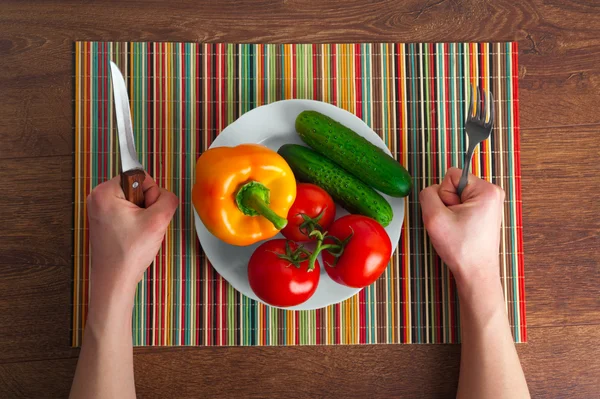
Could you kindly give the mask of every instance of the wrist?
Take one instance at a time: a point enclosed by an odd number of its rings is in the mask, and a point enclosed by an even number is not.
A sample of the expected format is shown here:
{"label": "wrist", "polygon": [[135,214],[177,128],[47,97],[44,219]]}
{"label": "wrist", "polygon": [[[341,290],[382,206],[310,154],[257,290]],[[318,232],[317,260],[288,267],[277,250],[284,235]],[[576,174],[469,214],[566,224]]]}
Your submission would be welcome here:
{"label": "wrist", "polygon": [[497,263],[483,268],[474,268],[466,273],[456,274],[455,278],[461,309],[467,311],[471,310],[476,313],[483,314],[496,311],[497,309],[504,308],[504,299],[498,267]]}
{"label": "wrist", "polygon": [[134,296],[137,288],[137,283],[132,276],[128,276],[127,270],[129,269],[128,264],[122,262],[114,263],[108,263],[104,262],[100,263],[92,262],[90,279],[91,283],[91,295],[96,295],[100,298],[112,298],[122,300]]}
{"label": "wrist", "polygon": [[464,291],[465,293],[473,291],[484,290],[497,285],[500,287],[499,283],[500,279],[499,269],[499,265],[497,261],[486,261],[480,266],[463,267],[453,268],[453,275],[459,292]]}
{"label": "wrist", "polygon": [[97,331],[118,328],[124,328],[131,329],[131,318],[136,285],[118,278],[111,278],[102,272],[102,270],[111,270],[106,268],[97,268],[95,272],[92,265],[90,296],[88,310],[87,326]]}
{"label": "wrist", "polygon": [[90,299],[86,324],[86,329],[91,329],[95,335],[102,336],[109,332],[119,332],[124,330],[129,331],[131,330],[133,302],[133,298],[116,296],[108,297],[102,297],[92,295]]}

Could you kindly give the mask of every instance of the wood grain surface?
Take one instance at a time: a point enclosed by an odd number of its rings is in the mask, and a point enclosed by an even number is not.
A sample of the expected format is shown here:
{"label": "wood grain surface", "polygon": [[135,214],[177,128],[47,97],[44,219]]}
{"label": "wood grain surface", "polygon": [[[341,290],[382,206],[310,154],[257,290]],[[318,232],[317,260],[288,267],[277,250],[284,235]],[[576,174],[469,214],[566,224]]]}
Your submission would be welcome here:
{"label": "wood grain surface", "polygon": [[[25,2],[4,0],[0,4],[0,235],[0,397],[63,397],[67,396],[79,350],[70,348],[70,309],[72,261],[73,40],[240,42],[330,42],[519,41],[519,61],[527,315],[529,343],[517,346],[533,397],[540,398],[597,398],[600,385],[600,201],[600,1],[533,0],[521,1],[440,0],[416,1],[295,0],[149,1],[90,2],[45,0]],[[135,351],[136,383],[139,397],[383,397],[452,397],[457,384],[460,347],[444,345],[351,346],[345,347],[229,348],[140,348]]]}

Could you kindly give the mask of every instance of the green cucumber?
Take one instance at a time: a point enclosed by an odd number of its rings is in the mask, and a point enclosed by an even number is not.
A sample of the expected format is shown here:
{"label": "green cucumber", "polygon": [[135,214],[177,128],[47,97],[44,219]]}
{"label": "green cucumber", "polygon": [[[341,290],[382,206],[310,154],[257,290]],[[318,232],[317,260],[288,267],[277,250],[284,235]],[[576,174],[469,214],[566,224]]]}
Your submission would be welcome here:
{"label": "green cucumber", "polygon": [[318,152],[332,160],[347,171],[353,174],[365,183],[384,193],[394,197],[404,197],[408,195],[411,189],[412,181],[411,177],[405,168],[397,161],[382,150],[349,128],[327,116],[315,111],[303,111],[297,117],[295,123],[296,130],[303,141]]}
{"label": "green cucumber", "polygon": [[366,184],[341,168],[332,161],[307,147],[293,144],[285,144],[277,152],[285,159],[292,170],[297,180],[316,184],[328,192],[334,200],[351,213],[359,214],[373,218],[385,227],[392,221],[393,213],[391,206],[381,195]]}

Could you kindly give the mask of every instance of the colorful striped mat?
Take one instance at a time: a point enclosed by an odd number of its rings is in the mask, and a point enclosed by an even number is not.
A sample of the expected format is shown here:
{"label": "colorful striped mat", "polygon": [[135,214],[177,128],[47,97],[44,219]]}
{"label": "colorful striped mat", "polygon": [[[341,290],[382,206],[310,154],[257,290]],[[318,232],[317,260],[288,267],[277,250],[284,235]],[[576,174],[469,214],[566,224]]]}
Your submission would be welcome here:
{"label": "colorful striped mat", "polygon": [[[87,310],[90,258],[85,199],[94,186],[118,174],[118,151],[108,64],[110,58],[120,66],[128,83],[137,149],[145,168],[162,186],[176,193],[181,201],[161,251],[138,286],[133,315],[133,341],[135,345],[260,345],[414,343],[459,343],[460,333],[457,295],[452,276],[433,251],[422,223],[417,193],[425,186],[439,182],[449,166],[461,166],[466,145],[463,130],[466,94],[471,82],[494,92],[497,119],[493,135],[475,155],[472,166],[475,174],[502,186],[507,192],[503,219],[500,268],[508,315],[516,342],[526,341],[522,230],[519,125],[516,43],[374,44],[257,44],[133,43],[77,42],[75,46],[75,124],[73,345],[80,346]],[[206,259],[196,237],[191,199],[195,160],[227,125],[254,107],[279,100],[292,98],[314,99],[332,103],[359,116],[382,137],[396,157],[413,175],[415,188],[407,199],[406,216],[400,242],[383,277],[345,302],[319,310],[297,312],[274,309],[251,300],[236,291],[214,271]]]}

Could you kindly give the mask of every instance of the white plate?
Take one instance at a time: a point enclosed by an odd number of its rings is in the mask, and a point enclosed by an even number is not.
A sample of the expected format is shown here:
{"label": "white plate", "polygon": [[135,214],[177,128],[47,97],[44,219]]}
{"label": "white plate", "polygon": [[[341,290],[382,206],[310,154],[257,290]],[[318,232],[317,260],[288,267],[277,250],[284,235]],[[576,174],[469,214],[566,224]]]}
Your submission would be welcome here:
{"label": "white plate", "polygon": [[[285,100],[256,108],[246,113],[223,130],[210,147],[233,146],[245,143],[260,143],[276,151],[281,146],[288,143],[303,144],[295,130],[295,120],[298,114],[305,110],[314,110],[329,116],[350,128],[390,154],[382,140],[363,121],[353,114],[330,104],[311,100]],[[250,287],[247,276],[247,264],[253,252],[261,243],[245,247],[240,247],[227,244],[218,239],[207,230],[194,209],[196,230],[204,252],[218,273],[236,289],[246,296],[259,301]],[[314,295],[305,303],[287,309],[300,310],[316,309],[340,302],[358,293],[360,289],[351,288],[337,284],[330,279],[322,265],[320,258],[321,271],[320,282]],[[394,213],[393,220],[386,229],[395,250],[399,240],[404,216],[404,199],[383,195],[391,205]],[[337,218],[349,212],[337,206]],[[284,238],[280,233],[274,238]]]}

